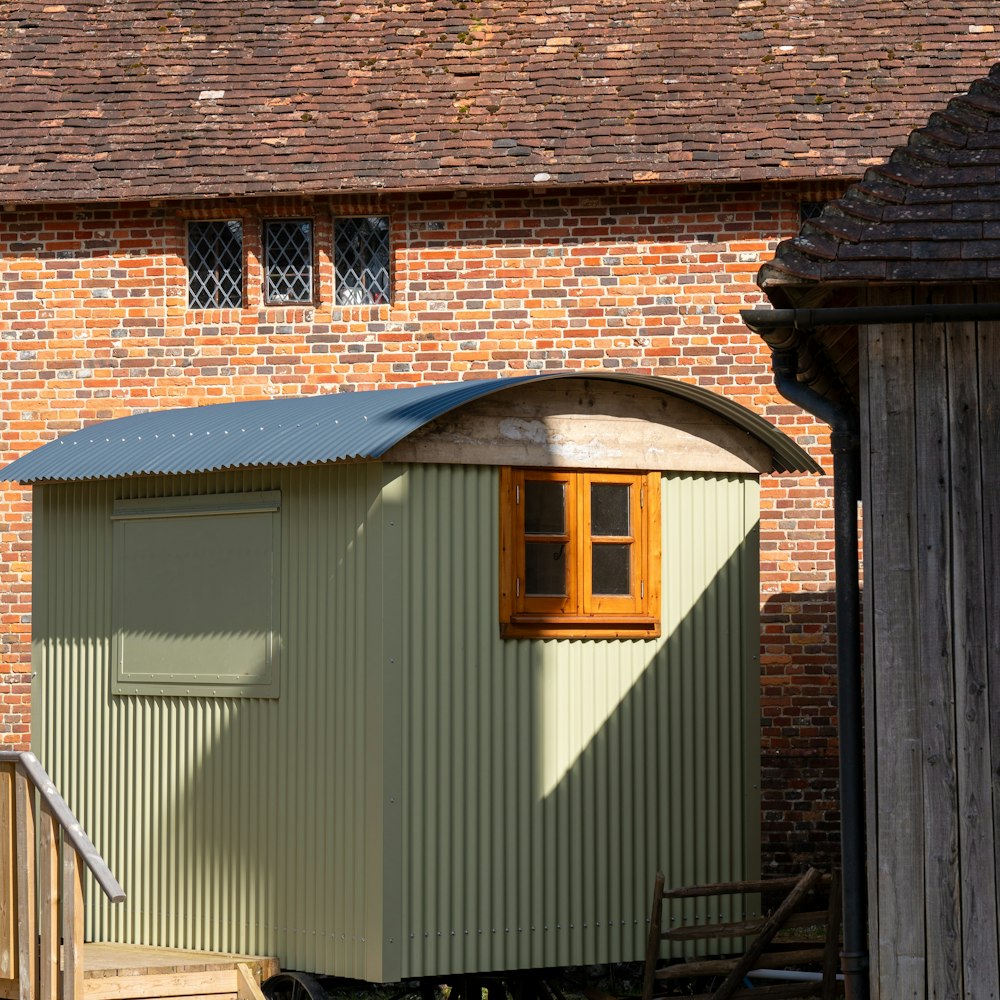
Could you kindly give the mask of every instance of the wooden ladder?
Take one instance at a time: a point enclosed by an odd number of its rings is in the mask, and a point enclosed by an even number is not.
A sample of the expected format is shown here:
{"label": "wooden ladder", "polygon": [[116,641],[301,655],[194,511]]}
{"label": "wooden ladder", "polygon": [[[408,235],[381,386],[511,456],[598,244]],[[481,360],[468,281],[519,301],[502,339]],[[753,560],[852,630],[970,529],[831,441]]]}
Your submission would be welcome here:
{"label": "wooden ladder", "polygon": [[[712,992],[699,995],[691,1000],[730,1000],[735,997],[756,1000],[814,997],[831,1000],[842,992],[837,978],[841,924],[839,879],[811,868],[799,878],[774,879],[693,886],[664,891],[664,874],[656,874],[644,972],[642,1000],[651,1000],[657,994],[656,985],[665,981],[703,977],[722,977],[722,982]],[[732,896],[791,890],[771,916],[728,923],[707,924],[662,930],[663,900],[721,896]],[[662,941],[700,941],[749,937],[750,943],[742,956],[688,961],[657,968]],[[793,969],[805,965],[821,965],[821,981],[783,983],[749,989],[740,989],[746,974],[756,969]],[[773,940],[781,930],[825,925],[824,941],[785,940],[779,948]],[[801,911],[802,905],[819,889],[828,890],[829,902],[823,910]]]}
{"label": "wooden ladder", "polygon": [[84,1000],[83,940],[84,936],[83,867],[88,867],[106,896],[115,903],[125,900],[125,893],[35,756],[28,752],[0,751],[0,998],[12,1000]]}

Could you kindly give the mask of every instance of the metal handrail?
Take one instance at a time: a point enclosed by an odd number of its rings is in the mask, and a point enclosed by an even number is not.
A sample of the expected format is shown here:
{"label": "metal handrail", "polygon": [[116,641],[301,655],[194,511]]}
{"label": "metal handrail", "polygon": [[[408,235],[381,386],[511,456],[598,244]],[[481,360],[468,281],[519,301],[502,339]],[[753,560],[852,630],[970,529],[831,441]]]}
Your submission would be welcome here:
{"label": "metal handrail", "polygon": [[89,869],[105,894],[112,903],[124,902],[126,894],[95,846],[72,812],[43,767],[33,753],[25,751],[0,751],[0,763],[14,763],[23,767],[25,773],[39,793],[43,801],[62,828],[65,836]]}

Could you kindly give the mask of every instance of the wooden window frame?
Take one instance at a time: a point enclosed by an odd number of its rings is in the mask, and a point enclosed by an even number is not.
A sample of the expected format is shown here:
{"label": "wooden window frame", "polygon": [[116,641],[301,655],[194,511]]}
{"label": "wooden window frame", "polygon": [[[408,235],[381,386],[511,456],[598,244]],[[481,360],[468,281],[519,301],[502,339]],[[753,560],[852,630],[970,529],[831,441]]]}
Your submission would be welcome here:
{"label": "wooden window frame", "polygon": [[[660,515],[660,473],[606,472],[595,470],[500,468],[500,631],[504,638],[654,638],[660,636],[660,578],[661,556]],[[566,596],[528,596],[522,591],[525,574],[524,488],[527,481],[562,482],[566,484],[566,531],[558,536],[535,536],[536,540],[564,541],[568,548]],[[630,523],[632,535],[601,537],[590,534],[590,485],[597,483],[632,485]],[[596,595],[589,591],[593,545],[603,542],[633,545],[630,594],[625,596]]]}

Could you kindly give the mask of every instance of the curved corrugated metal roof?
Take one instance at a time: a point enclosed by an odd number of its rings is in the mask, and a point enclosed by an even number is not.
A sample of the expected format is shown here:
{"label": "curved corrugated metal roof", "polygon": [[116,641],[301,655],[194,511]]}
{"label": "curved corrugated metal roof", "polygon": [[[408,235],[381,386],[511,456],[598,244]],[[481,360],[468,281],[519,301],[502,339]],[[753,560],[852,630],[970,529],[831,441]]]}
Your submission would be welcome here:
{"label": "curved corrugated metal roof", "polygon": [[698,386],[659,377],[591,372],[567,372],[542,375],[442,383],[418,387],[394,388],[162,410],[128,416],[87,427],[43,445],[0,471],[0,480],[30,483],[102,479],[149,474],[179,474],[262,466],[290,466],[380,458],[393,446],[432,420],[471,401],[524,384],[572,378],[601,379],[641,385],[698,404],[739,426],[770,448],[776,472],[818,472],[822,470],[802,448],[754,412]]}

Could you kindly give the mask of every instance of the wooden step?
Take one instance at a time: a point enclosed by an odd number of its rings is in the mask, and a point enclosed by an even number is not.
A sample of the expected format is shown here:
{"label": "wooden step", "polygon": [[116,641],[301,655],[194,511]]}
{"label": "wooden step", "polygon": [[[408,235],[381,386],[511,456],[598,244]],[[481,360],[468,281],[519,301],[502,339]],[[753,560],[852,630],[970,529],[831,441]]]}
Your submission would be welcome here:
{"label": "wooden step", "polygon": [[[655,971],[656,979],[676,979],[710,975],[726,975],[735,967],[740,958],[695,960],[674,964]],[[781,969],[788,965],[821,964],[824,957],[824,949],[820,947],[784,952],[780,951],[765,953],[751,968],[772,968]]]}

